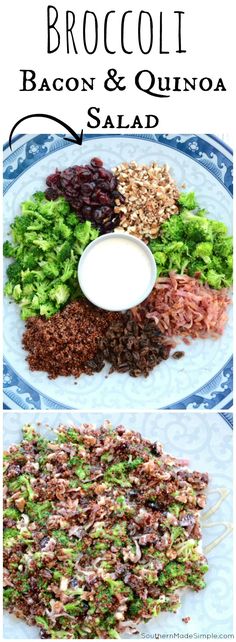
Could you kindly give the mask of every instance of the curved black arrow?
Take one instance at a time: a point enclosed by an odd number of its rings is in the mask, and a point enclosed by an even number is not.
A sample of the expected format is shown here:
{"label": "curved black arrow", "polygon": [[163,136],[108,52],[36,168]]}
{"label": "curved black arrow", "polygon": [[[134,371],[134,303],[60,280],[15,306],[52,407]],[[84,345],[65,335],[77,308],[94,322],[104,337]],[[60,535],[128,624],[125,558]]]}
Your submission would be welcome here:
{"label": "curved black arrow", "polygon": [[20,120],[16,122],[12,129],[10,133],[9,140],[9,144],[11,151],[12,149],[12,137],[15,130],[19,124],[26,120],[30,118],[41,117],[50,119],[58,123],[64,127],[71,134],[73,138],[70,138],[64,137],[64,140],[68,141],[75,144],[82,145],[83,137],[83,129],[82,129],[80,134],[78,134],[68,125],[63,121],[56,117],[51,115],[40,113],[38,114],[31,114],[21,118]]}

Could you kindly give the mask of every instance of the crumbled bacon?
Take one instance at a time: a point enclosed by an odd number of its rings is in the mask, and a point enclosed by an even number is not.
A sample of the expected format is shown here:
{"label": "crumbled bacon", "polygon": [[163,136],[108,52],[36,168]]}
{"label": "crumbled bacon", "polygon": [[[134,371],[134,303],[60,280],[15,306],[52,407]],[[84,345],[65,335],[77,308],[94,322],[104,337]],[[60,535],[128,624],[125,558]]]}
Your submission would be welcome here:
{"label": "crumbled bacon", "polygon": [[140,321],[146,318],[154,320],[160,332],[168,336],[180,336],[184,337],[184,342],[189,343],[188,338],[206,338],[210,337],[216,339],[223,334],[227,319],[227,308],[231,301],[229,294],[227,289],[216,290],[205,284],[204,285],[196,278],[185,275],[178,275],[172,272],[169,277],[162,277],[158,279],[153,290],[147,299],[137,308],[133,309],[134,318]]}

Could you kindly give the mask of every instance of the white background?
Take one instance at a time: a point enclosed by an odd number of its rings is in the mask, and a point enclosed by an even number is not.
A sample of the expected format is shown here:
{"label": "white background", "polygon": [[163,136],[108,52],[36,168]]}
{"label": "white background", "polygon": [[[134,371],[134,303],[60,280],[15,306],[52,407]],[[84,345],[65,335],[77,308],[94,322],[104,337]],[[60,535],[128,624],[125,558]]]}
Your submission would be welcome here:
{"label": "white background", "polygon": [[[233,81],[232,44],[235,38],[231,1],[191,0],[166,0],[161,2],[133,0],[114,0],[112,4],[109,0],[96,1],[52,0],[51,4],[57,6],[59,13],[58,25],[60,29],[62,46],[55,54],[46,54],[47,43],[46,10],[49,0],[6,0],[4,8],[3,50],[5,63],[3,76],[4,90],[4,124],[3,139],[7,140],[10,129],[17,120],[30,113],[41,112],[50,113],[66,121],[78,132],[83,127],[85,131],[106,133],[111,130],[90,130],[86,127],[88,106],[100,106],[103,119],[108,113],[115,117],[119,113],[126,113],[128,123],[137,112],[142,116],[150,112],[160,117],[158,131],[178,132],[220,132],[233,123]],[[172,93],[170,98],[161,99],[151,97],[135,88],[134,77],[140,69],[150,69],[158,76],[204,77],[208,76],[216,80],[222,76],[227,92],[213,92],[193,91]],[[46,76],[49,81],[56,77],[96,77],[96,89],[92,92],[44,91],[20,92],[21,80],[20,68],[35,69],[39,80]],[[100,33],[100,46],[95,55],[89,55],[84,52],[81,35],[83,14],[87,10],[94,10],[99,19]],[[149,10],[153,17],[155,46],[149,55],[138,54],[137,35],[138,14],[140,10]],[[65,9],[76,12],[76,26],[74,30],[79,50],[78,54],[65,54]],[[45,119],[32,119],[21,125],[16,132],[58,132],[63,130],[59,125]],[[127,92],[108,92],[102,87],[110,67],[114,67],[126,78]],[[123,11],[133,10],[133,15],[127,18],[128,46],[133,43],[135,53],[130,56],[120,52],[120,21]],[[119,52],[114,56],[104,53],[102,28],[105,13],[113,8],[117,13],[110,18],[111,32],[108,45]],[[177,17],[172,11],[185,11],[183,18],[183,45],[187,50],[186,54],[175,54],[177,35]],[[159,13],[163,10],[163,45],[172,52],[168,55],[159,55]]]}

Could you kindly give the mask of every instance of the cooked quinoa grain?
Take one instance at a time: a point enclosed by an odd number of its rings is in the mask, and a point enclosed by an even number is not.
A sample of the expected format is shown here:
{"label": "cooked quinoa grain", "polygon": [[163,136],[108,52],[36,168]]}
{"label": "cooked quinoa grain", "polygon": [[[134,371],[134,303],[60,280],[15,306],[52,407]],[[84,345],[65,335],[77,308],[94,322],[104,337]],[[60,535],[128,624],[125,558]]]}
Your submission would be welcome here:
{"label": "cooked quinoa grain", "polygon": [[4,455],[4,603],[7,610],[31,625],[39,625],[42,638],[114,638],[123,633],[135,632],[139,622],[148,620],[162,611],[176,611],[180,603],[179,589],[185,586],[197,592],[205,586],[204,575],[207,570],[206,559],[199,549],[200,534],[199,513],[205,505],[205,492],[209,475],[186,469],[186,460],[178,460],[164,453],[161,445],[145,439],[138,433],[118,426],[115,430],[107,420],[98,430],[87,424],[77,427],[60,426],[55,441],[46,439],[29,425],[23,428],[23,442],[10,448]]}
{"label": "cooked quinoa grain", "polygon": [[116,199],[115,213],[120,215],[121,219],[117,231],[125,231],[145,241],[156,238],[158,235],[160,224],[174,214],[178,213],[179,208],[177,203],[179,196],[179,192],[176,183],[169,173],[169,169],[166,165],[160,166],[155,162],[150,165],[140,165],[133,161],[129,163],[122,163],[113,170],[118,182],[118,187],[119,191],[125,199],[125,202]]}
{"label": "cooked quinoa grain", "polygon": [[27,360],[31,370],[47,371],[49,378],[55,378],[60,375],[78,377],[83,373],[89,374],[100,371],[103,367],[103,363],[94,360],[98,347],[98,342],[111,322],[117,319],[117,313],[103,311],[82,299],[68,304],[64,309],[48,319],[44,317],[33,317],[27,320],[22,342],[24,347],[29,353]]}

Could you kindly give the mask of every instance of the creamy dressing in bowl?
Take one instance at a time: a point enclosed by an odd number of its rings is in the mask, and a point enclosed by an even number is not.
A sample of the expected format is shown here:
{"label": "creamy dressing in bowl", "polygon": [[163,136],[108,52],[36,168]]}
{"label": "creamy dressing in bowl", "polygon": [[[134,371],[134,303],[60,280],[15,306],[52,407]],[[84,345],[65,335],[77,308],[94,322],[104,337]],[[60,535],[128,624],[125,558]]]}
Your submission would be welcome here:
{"label": "creamy dressing in bowl", "polygon": [[140,240],[126,233],[112,233],[99,237],[88,246],[81,257],[78,268],[78,277],[81,289],[86,297],[94,304],[103,309],[114,311],[126,310],[139,304],[149,295],[156,281],[156,265],[152,254],[147,246]]}

